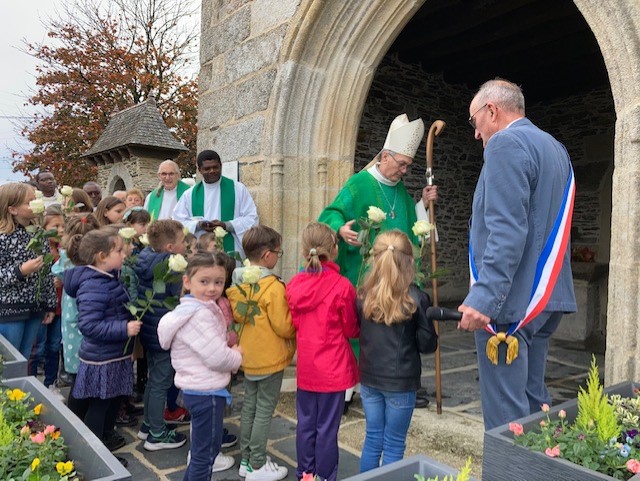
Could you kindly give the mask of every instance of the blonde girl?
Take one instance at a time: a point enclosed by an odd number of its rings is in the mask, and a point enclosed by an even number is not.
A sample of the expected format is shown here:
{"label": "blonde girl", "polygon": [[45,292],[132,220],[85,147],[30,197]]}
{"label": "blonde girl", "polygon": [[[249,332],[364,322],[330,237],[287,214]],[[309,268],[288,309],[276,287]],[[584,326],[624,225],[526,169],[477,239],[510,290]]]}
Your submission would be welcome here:
{"label": "blonde girl", "polygon": [[338,252],[336,233],[325,224],[313,222],[306,227],[302,235],[302,251],[306,261],[304,271],[294,276],[286,287],[287,298],[297,336],[298,353],[297,366],[297,413],[298,421],[296,433],[297,463],[297,478],[301,479],[304,473],[310,473],[331,481],[337,480],[338,464],[338,430],[345,403],[345,390],[358,383],[358,370],[355,357],[348,338],[357,338],[359,334],[356,310],[356,291],[348,279],[340,275],[338,264],[334,262]]}
{"label": "blonde girl", "polygon": [[[35,192],[32,186],[25,183],[8,183],[0,186],[0,332],[24,357],[29,358],[40,324],[50,324],[54,318],[57,300],[51,275],[37,275],[44,267],[43,257],[27,247],[33,235],[26,230],[36,216],[28,204],[35,199]],[[49,245],[44,246],[45,253],[49,253]]]}
{"label": "blonde girl", "polygon": [[430,298],[414,284],[415,266],[411,243],[407,235],[398,230],[392,230],[380,234],[375,240],[372,252],[372,266],[359,292],[361,307],[359,311],[360,325],[360,360],[359,364],[362,402],[366,421],[366,435],[361,458],[361,473],[386,464],[402,459],[406,445],[406,437],[415,404],[417,390],[420,386],[421,366],[420,353],[431,353],[437,348],[437,338],[432,323],[426,316],[426,310],[430,304]]}
{"label": "blonde girl", "polygon": [[114,429],[118,409],[123,396],[130,396],[133,389],[133,368],[131,358],[134,343],[128,340],[139,333],[141,323],[133,320],[125,306],[128,296],[118,276],[126,254],[124,242],[113,229],[92,230],[85,235],[75,235],[69,238],[67,254],[76,267],[64,272],[64,288],[68,294],[76,299],[78,310],[78,326],[83,337],[78,354],[80,362],[72,395],[77,399],[85,399],[87,403],[84,422],[105,444],[113,448],[124,441],[118,439]]}
{"label": "blonde girl", "polygon": [[101,226],[121,223],[123,219],[126,209],[125,202],[114,196],[107,196],[101,200],[96,209],[95,214],[96,217]]}

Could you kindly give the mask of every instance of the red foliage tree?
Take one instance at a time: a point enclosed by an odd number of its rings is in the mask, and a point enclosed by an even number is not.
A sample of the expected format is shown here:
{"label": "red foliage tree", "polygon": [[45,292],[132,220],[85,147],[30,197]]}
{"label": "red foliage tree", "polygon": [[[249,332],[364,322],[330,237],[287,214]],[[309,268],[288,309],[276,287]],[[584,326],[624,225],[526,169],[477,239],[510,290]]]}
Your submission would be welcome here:
{"label": "red foliage tree", "polygon": [[185,174],[194,173],[193,158],[196,146],[197,84],[189,75],[197,47],[198,28],[190,19],[196,15],[192,0],[68,0],[58,17],[45,21],[50,43],[25,43],[25,51],[38,59],[36,91],[27,102],[43,109],[22,127],[22,133],[34,146],[30,152],[14,152],[14,170],[27,174],[45,168],[53,172],[58,183],[78,186],[88,180],[95,180],[96,171],[79,156],[94,144],[106,126],[112,111],[124,109],[153,97],[169,128],[190,150],[176,159]]}

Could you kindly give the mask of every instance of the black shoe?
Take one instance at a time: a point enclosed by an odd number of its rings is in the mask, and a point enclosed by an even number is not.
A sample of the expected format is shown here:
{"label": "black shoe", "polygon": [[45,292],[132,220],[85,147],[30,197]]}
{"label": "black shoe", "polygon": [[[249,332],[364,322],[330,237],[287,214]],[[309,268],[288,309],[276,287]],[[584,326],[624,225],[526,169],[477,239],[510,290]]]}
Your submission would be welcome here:
{"label": "black shoe", "polygon": [[114,431],[110,433],[105,435],[103,443],[110,451],[114,451],[123,447],[126,443],[125,438]]}
{"label": "black shoe", "polygon": [[138,407],[133,404],[127,404],[125,410],[127,415],[131,416],[129,417],[135,416],[139,416],[144,414],[144,408],[142,407]]}
{"label": "black shoe", "polygon": [[121,414],[120,413],[116,419],[116,425],[124,427],[130,427],[134,426],[138,424],[138,418],[129,415],[125,413]]}
{"label": "black shoe", "polygon": [[124,458],[117,456],[115,456],[117,460],[121,463],[123,467],[127,468],[128,466],[128,461]]}
{"label": "black shoe", "polygon": [[428,407],[430,403],[429,399],[425,396],[426,397],[416,397],[415,409],[419,409],[426,408]]}
{"label": "black shoe", "polygon": [[67,387],[69,386],[73,383],[74,379],[73,375],[69,373],[65,372],[60,372],[58,376],[57,383],[57,387]]}
{"label": "black shoe", "polygon": [[348,412],[349,408],[353,401],[351,400],[347,400],[349,401],[345,401],[343,411],[343,415],[346,415]]}

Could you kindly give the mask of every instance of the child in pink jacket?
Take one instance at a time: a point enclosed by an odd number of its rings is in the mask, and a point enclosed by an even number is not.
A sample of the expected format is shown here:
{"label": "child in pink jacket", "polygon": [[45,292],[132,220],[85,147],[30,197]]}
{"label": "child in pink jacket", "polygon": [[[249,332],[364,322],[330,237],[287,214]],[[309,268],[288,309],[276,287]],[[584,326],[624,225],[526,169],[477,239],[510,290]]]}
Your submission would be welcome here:
{"label": "child in pink jacket", "polygon": [[192,415],[190,461],[183,481],[207,481],[211,479],[213,464],[220,450],[222,440],[225,403],[230,404],[232,398],[227,390],[231,373],[237,371],[242,361],[242,349],[238,346],[228,347],[226,322],[217,302],[224,290],[226,277],[225,260],[222,255],[203,252],[194,255],[189,261],[183,280],[183,285],[191,293],[183,297],[175,310],[163,316],[158,326],[158,338],[163,349],[171,349],[171,361],[175,371],[175,385],[183,390],[183,402]]}

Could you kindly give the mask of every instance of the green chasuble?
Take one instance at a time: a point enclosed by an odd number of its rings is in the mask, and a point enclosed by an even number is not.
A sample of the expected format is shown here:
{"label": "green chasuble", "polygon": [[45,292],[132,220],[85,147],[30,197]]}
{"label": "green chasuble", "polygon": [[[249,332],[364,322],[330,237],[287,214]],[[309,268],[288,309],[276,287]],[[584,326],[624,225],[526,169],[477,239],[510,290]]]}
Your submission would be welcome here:
{"label": "green chasuble", "polygon": [[[220,221],[225,222],[234,220],[235,200],[235,188],[234,181],[228,177],[220,176],[220,200],[221,204],[220,209]],[[197,217],[204,217],[204,189],[203,182],[201,179],[194,187],[192,194],[192,216]],[[229,234],[224,237],[223,242],[224,249],[227,253],[235,251],[235,244],[233,235]]]}
{"label": "green chasuble", "polygon": [[[327,224],[338,233],[339,228],[352,219],[357,219],[351,228],[355,231],[359,231],[358,219],[367,217],[367,211],[371,205],[381,209],[387,214],[387,218],[381,225],[381,232],[393,229],[399,229],[408,235],[412,243],[417,244],[417,239],[411,230],[416,220],[415,203],[401,181],[395,186],[388,186],[380,183],[366,170],[354,175],[350,178],[331,204],[326,207],[320,215],[318,221]],[[349,245],[339,236],[338,257],[336,261],[340,268],[341,274],[347,277],[356,288],[358,276],[363,259],[359,247]],[[357,359],[359,359],[359,340],[351,339],[351,344]],[[391,208],[396,198],[394,207],[395,219],[391,218]],[[384,189],[385,198],[381,190]]]}
{"label": "green chasuble", "polygon": [[[148,211],[152,219],[157,220],[160,213],[161,208],[165,189],[164,187],[160,187],[154,190],[153,190],[149,198],[149,202]],[[177,199],[179,200],[183,193],[191,187],[183,181],[178,181],[176,189],[177,189]]]}
{"label": "green chasuble", "polygon": [[[375,206],[383,210],[388,216],[381,226],[381,232],[393,229],[399,229],[408,235],[412,243],[417,244],[417,239],[411,230],[416,220],[415,203],[401,181],[395,186],[388,186],[380,183],[367,171],[361,171],[350,178],[331,204],[326,207],[320,215],[318,221],[327,224],[337,232],[349,220],[356,219],[352,229],[358,232],[359,228],[358,219],[367,217],[367,211],[370,206]],[[340,238],[337,263],[340,267],[341,274],[345,276],[356,286],[359,271],[363,259],[359,252],[360,247],[350,245]],[[394,201],[396,197],[394,212],[396,218],[391,218],[391,207]],[[386,195],[385,199],[382,189]]]}

